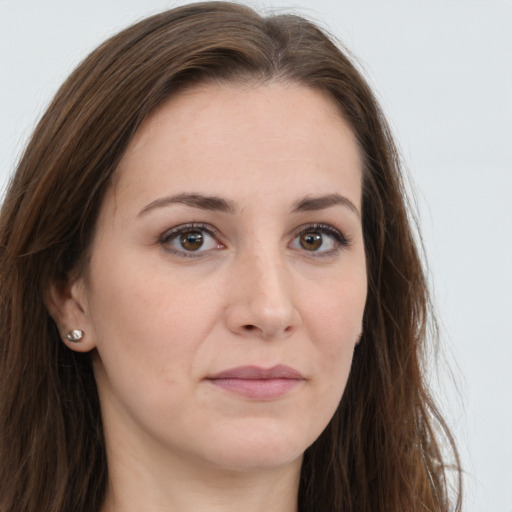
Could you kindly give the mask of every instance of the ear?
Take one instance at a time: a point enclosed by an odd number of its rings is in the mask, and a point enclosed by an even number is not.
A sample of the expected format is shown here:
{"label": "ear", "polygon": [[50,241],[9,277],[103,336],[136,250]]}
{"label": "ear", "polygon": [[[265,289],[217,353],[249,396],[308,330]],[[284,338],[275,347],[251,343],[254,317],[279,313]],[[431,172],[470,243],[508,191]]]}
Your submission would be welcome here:
{"label": "ear", "polygon": [[[79,352],[88,352],[96,347],[94,331],[89,312],[87,302],[86,286],[82,278],[78,278],[71,280],[64,279],[52,282],[46,294],[46,305],[50,314],[56,323],[61,339],[69,349]],[[83,332],[82,338],[77,341],[70,341],[67,336],[74,330],[79,330]]]}

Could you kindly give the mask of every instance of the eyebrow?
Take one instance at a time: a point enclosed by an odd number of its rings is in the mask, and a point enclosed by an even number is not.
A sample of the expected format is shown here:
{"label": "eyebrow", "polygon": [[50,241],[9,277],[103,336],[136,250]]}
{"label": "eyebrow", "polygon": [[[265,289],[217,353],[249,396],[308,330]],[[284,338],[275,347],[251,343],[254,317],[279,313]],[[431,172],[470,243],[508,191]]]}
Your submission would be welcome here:
{"label": "eyebrow", "polygon": [[[216,196],[208,196],[196,193],[184,193],[176,195],[157,199],[147,205],[139,212],[138,216],[141,216],[152,210],[176,204],[182,204],[199,209],[234,214],[238,211],[235,202]],[[309,196],[295,203],[292,209],[292,213],[298,213],[323,210],[333,206],[342,206],[346,207],[360,217],[360,213],[355,204],[346,197],[336,193],[319,196]]]}
{"label": "eyebrow", "polygon": [[212,211],[217,211],[234,214],[237,210],[234,202],[215,196],[209,196],[193,193],[184,193],[176,195],[157,199],[144,207],[138,214],[140,216],[154,209],[169,206],[175,204],[181,204],[200,209]]}
{"label": "eyebrow", "polygon": [[336,193],[319,196],[309,196],[295,203],[294,207],[292,211],[299,213],[301,212],[316,211],[322,210],[334,206],[338,206],[338,205],[346,207],[360,217],[360,213],[355,204],[346,197]]}

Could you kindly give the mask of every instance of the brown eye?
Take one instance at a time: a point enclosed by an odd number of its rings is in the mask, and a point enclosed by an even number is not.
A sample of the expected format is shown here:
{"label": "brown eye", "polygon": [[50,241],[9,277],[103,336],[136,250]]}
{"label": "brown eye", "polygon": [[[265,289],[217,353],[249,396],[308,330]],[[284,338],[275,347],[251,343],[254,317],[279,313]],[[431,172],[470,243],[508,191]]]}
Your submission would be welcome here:
{"label": "brown eye", "polygon": [[203,246],[204,240],[203,234],[199,231],[188,231],[180,234],[179,238],[180,244],[182,248],[188,251],[196,251]]}
{"label": "brown eye", "polygon": [[341,249],[349,246],[349,239],[338,229],[328,224],[311,224],[295,235],[294,239],[290,243],[291,248],[297,250],[310,257],[327,257],[336,255]]}
{"label": "brown eye", "polygon": [[321,247],[323,242],[323,238],[321,234],[316,232],[307,232],[301,234],[299,242],[302,248],[308,251],[317,251]]}
{"label": "brown eye", "polygon": [[225,245],[220,242],[221,234],[212,226],[192,223],[190,224],[176,226],[163,233],[158,240],[159,244],[167,251],[175,255],[186,257],[202,257],[213,254],[211,252],[226,249]]}

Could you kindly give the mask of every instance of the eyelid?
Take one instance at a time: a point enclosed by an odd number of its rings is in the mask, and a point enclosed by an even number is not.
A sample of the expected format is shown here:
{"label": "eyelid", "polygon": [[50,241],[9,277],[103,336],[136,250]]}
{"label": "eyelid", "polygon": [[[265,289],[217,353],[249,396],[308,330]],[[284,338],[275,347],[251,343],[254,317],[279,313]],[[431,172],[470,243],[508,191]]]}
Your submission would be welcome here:
{"label": "eyelid", "polygon": [[180,234],[192,231],[199,231],[205,233],[223,247],[217,247],[214,249],[219,250],[226,247],[223,242],[221,233],[211,225],[203,223],[191,222],[172,227],[160,235],[157,242],[169,253],[179,255],[177,256],[196,258],[201,257],[213,250],[212,249],[192,251],[181,250],[170,246],[169,242],[177,238]]}
{"label": "eyelid", "polygon": [[334,240],[335,246],[334,248],[326,251],[308,251],[305,249],[301,249],[308,257],[317,258],[330,256],[341,250],[350,246],[351,244],[351,238],[340,230],[329,224],[321,223],[310,223],[298,227],[294,232],[293,241],[303,234],[316,231],[330,237]]}

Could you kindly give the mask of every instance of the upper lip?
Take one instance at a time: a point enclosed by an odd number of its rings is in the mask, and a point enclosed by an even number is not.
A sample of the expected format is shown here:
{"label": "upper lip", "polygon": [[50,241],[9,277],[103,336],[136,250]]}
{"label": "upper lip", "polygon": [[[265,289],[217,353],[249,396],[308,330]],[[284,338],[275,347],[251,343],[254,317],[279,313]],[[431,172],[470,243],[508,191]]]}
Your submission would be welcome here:
{"label": "upper lip", "polygon": [[269,368],[265,368],[256,366],[242,366],[225,370],[208,377],[209,380],[232,379],[263,380],[278,379],[285,379],[304,380],[304,376],[298,371],[286,365],[277,365]]}

